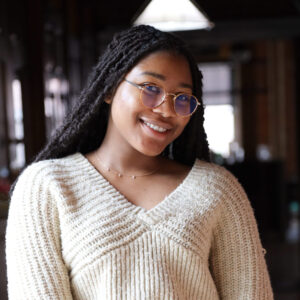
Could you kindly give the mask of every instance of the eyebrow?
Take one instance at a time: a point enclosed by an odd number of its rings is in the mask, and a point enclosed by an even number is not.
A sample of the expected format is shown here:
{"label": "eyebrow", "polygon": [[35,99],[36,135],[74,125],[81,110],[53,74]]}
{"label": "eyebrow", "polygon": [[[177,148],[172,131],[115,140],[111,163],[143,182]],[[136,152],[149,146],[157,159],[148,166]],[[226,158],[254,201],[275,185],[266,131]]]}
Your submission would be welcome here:
{"label": "eyebrow", "polygon": [[[165,76],[158,73],[153,72],[149,71],[144,71],[146,72],[143,72],[139,75],[148,75],[154,77],[163,81],[167,80]],[[192,90],[193,89],[192,85],[182,82],[181,84],[180,82],[180,86],[184,88],[188,88]]]}

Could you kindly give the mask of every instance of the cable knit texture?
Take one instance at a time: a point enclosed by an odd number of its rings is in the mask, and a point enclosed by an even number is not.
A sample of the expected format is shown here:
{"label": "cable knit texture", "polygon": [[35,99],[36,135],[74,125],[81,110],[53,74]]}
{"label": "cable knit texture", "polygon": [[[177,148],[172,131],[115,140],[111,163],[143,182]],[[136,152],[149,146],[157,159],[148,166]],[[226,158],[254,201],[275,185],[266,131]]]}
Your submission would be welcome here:
{"label": "cable knit texture", "polygon": [[53,299],[90,299],[159,300],[163,299],[194,300],[266,300],[273,299],[272,291],[262,246],[252,208],[242,188],[233,175],[220,166],[197,160],[188,175],[180,185],[160,203],[150,210],[133,205],[103,177],[96,170],[82,154],[77,153],[65,158],[38,162],[31,165],[23,172],[18,181],[10,205],[6,238],[6,255],[8,271],[8,290],[10,299],[30,300]]}

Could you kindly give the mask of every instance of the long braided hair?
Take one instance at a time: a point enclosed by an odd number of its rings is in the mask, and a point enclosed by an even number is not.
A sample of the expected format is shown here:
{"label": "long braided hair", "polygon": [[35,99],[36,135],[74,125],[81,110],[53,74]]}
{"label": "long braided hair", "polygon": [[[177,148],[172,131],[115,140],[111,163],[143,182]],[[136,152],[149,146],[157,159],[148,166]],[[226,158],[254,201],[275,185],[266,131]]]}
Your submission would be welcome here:
{"label": "long braided hair", "polygon": [[107,127],[109,108],[108,104],[104,101],[108,96],[112,96],[114,92],[127,73],[143,58],[152,52],[163,50],[171,51],[184,56],[187,60],[189,64],[192,76],[193,84],[193,92],[202,104],[191,118],[188,124],[180,136],[170,145],[165,149],[162,155],[168,156],[179,162],[192,165],[196,157],[209,162],[209,152],[206,134],[203,127],[204,117],[204,110],[202,100],[202,76],[195,61],[182,40],[169,33],[162,32],[150,26],[140,25],[129,29],[116,34],[97,63],[92,72],[86,85],[72,111],[66,118],[62,126],[58,128],[50,140],[37,156],[34,161],[38,161],[46,159],[60,158],[78,152],[85,154],[98,148],[102,143]]}

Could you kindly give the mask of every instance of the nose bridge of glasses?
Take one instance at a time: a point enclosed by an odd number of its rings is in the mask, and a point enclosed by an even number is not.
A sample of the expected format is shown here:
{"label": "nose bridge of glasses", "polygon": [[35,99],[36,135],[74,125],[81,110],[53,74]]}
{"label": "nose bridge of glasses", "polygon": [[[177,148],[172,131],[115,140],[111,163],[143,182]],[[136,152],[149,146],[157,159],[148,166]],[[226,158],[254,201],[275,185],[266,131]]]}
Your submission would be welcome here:
{"label": "nose bridge of glasses", "polygon": [[[174,104],[175,106],[174,100],[177,95],[172,93],[168,93],[164,91],[164,93],[162,99],[160,103],[157,107],[159,109],[163,109],[165,114],[176,114]],[[166,101],[168,100],[168,96],[172,96],[173,97],[169,100],[173,100],[171,101]]]}
{"label": "nose bridge of glasses", "polygon": [[165,92],[163,97],[163,101],[164,103],[167,99],[167,96],[172,96],[172,98],[170,99],[174,100],[177,96],[177,95],[173,93],[169,93]]}

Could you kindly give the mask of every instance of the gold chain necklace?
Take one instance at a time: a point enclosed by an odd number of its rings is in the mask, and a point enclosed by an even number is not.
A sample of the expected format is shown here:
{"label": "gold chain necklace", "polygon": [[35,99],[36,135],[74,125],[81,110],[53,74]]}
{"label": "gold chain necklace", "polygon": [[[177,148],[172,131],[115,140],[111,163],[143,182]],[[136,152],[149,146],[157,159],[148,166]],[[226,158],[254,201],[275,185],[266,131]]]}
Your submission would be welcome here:
{"label": "gold chain necklace", "polygon": [[160,169],[158,168],[153,171],[139,175],[130,174],[132,175],[124,174],[122,174],[122,173],[118,171],[113,169],[114,168],[109,167],[103,163],[97,155],[96,154],[96,158],[100,165],[108,172],[112,172],[116,174],[119,178],[124,177],[129,177],[134,180],[135,179],[138,177],[142,177],[151,175],[155,173]]}

